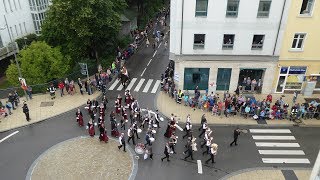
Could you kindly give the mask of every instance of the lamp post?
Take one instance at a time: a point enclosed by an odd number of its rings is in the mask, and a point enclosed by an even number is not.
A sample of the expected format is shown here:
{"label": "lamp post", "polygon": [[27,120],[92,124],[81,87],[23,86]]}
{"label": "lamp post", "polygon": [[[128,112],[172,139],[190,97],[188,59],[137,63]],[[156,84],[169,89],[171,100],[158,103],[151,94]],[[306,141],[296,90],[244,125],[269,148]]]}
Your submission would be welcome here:
{"label": "lamp post", "polygon": [[[7,25],[5,25],[8,31],[9,36],[11,44],[11,45],[14,44],[15,44],[15,48],[13,49],[14,57],[18,71],[20,79],[21,78],[23,78],[22,75],[20,67],[18,61],[16,53],[17,48],[18,49],[16,45],[11,36],[7,21],[6,17],[4,14],[5,24]],[[28,98],[26,97],[28,97],[26,92],[24,89],[24,91],[26,98],[27,100]]]}

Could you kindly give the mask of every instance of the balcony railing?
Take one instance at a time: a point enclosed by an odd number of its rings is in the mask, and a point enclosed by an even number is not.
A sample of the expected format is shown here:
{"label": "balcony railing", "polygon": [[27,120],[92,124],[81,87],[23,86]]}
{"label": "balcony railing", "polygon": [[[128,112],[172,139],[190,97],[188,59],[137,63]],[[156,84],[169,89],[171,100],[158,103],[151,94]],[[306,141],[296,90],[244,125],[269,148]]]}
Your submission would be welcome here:
{"label": "balcony railing", "polygon": [[0,48],[0,60],[1,60],[9,56],[13,55],[16,50],[16,54],[18,51],[17,47],[18,47],[16,43],[9,43],[6,47]]}

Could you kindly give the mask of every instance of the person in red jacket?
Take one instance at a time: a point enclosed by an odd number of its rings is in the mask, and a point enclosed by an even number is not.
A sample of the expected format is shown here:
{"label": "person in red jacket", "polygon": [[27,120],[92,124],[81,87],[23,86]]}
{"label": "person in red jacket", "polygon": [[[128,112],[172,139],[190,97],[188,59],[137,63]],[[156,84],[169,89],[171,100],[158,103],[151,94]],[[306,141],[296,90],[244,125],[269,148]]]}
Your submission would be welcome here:
{"label": "person in red jacket", "polygon": [[268,95],[267,96],[266,101],[270,103],[271,105],[272,101],[272,95],[270,94]]}
{"label": "person in red jacket", "polygon": [[61,98],[64,94],[64,88],[65,86],[63,82],[61,80],[59,84],[58,85],[59,90],[60,88],[60,92]]}

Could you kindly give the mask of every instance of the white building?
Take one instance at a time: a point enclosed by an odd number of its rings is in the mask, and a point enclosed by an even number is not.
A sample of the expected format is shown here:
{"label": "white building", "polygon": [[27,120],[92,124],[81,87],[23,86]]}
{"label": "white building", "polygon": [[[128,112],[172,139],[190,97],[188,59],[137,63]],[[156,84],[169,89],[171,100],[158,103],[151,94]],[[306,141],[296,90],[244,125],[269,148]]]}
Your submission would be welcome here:
{"label": "white building", "polygon": [[0,60],[12,54],[12,49],[8,48],[8,44],[11,42],[10,37],[14,40],[33,33],[37,33],[37,34],[41,33],[41,25],[43,21],[45,16],[45,12],[47,9],[50,2],[49,0],[0,0]]}
{"label": "white building", "polygon": [[[244,78],[259,81],[261,78],[261,89],[262,93],[270,93],[272,89],[273,77],[278,58],[290,0],[171,0],[170,31],[170,54],[169,58],[175,62],[175,81],[179,89],[193,89],[198,85],[200,90],[218,91],[227,90],[234,91],[238,85],[242,85]],[[251,88],[248,84],[247,91]]]}

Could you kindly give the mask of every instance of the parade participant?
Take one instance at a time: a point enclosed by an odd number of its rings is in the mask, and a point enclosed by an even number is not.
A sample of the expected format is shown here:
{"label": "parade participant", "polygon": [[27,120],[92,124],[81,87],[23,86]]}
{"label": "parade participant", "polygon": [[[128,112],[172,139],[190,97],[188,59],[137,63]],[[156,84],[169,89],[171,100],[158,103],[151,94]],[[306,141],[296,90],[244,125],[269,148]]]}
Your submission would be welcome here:
{"label": "parade participant", "polygon": [[92,103],[90,99],[88,99],[86,105],[87,103],[87,107],[84,108],[87,109],[89,113],[90,108],[91,110]]}
{"label": "parade participant", "polygon": [[119,133],[117,127],[117,123],[115,117],[112,117],[111,122],[111,135],[114,137],[118,137],[119,135]]}
{"label": "parade participant", "polygon": [[143,120],[142,124],[141,122],[140,128],[143,127],[143,129],[145,124],[149,124],[150,119],[149,119],[148,115],[144,115]]}
{"label": "parade participant", "polygon": [[206,150],[202,153],[204,156],[205,153],[209,154],[212,142],[213,142],[213,137],[209,137],[211,138],[207,139],[206,144]]}
{"label": "parade participant", "polygon": [[83,121],[83,115],[81,111],[80,110],[79,108],[76,113],[76,119],[78,123],[79,126],[83,126],[84,122]]}
{"label": "parade participant", "polygon": [[87,125],[89,134],[92,138],[93,136],[94,138],[95,132],[94,124],[92,119],[90,119]]}
{"label": "parade participant", "polygon": [[169,146],[171,150],[172,150],[175,155],[176,153],[175,148],[174,148],[177,142],[177,135],[176,137],[175,133],[172,133],[171,137],[169,139]]}
{"label": "parade participant", "polygon": [[165,137],[170,138],[172,134],[175,130],[176,129],[175,124],[175,120],[172,113],[172,116],[169,122],[168,121],[168,125],[166,131],[164,135]]}
{"label": "parade participant", "polygon": [[185,129],[186,133],[183,137],[183,139],[187,136],[189,136],[192,126],[191,123],[191,119],[190,114],[188,114],[186,122],[186,125],[184,131]]}
{"label": "parade participant", "polygon": [[185,161],[188,157],[191,157],[191,160],[194,160],[193,157],[192,142],[191,140],[190,143],[187,144],[187,149],[184,153],[183,151],[183,154],[186,154],[187,151],[188,155],[185,157],[184,158]]}
{"label": "parade participant", "polygon": [[29,109],[25,101],[23,104],[22,110],[23,108],[23,113],[25,114],[27,122],[28,120],[28,123],[31,119],[29,115]]}
{"label": "parade participant", "polygon": [[136,134],[138,140],[139,139],[140,139],[138,135],[138,130],[137,123],[135,122],[132,124],[133,128],[133,134]]}
{"label": "parade participant", "polygon": [[152,160],[153,160],[153,156],[152,145],[151,146],[149,145],[145,147],[145,153],[150,156],[148,157]]}
{"label": "parade participant", "polygon": [[125,102],[127,107],[130,108],[131,102],[131,95],[129,90],[127,90],[125,94]]}
{"label": "parade participant", "polygon": [[200,122],[201,126],[199,127],[199,131],[203,130],[202,129],[203,123],[206,122],[207,122],[205,114],[203,114],[201,118],[201,124]]}
{"label": "parade participant", "polygon": [[237,144],[238,137],[240,134],[240,130],[238,126],[234,131],[233,138],[234,136],[234,139],[230,144],[231,147],[233,144],[234,142],[237,147]]}
{"label": "parade participant", "polygon": [[124,117],[122,116],[120,120],[120,126],[121,124],[120,129],[123,130],[121,129],[125,130],[126,128],[126,123]]}
{"label": "parade participant", "polygon": [[50,94],[52,100],[55,99],[55,93],[56,89],[52,83],[51,82],[49,89],[48,87],[48,91],[50,92]]}
{"label": "parade participant", "polygon": [[201,137],[206,131],[208,127],[207,122],[204,122],[202,125],[202,131],[199,136],[200,139]]}
{"label": "parade participant", "polygon": [[205,132],[204,136],[203,140],[204,139],[201,144],[201,148],[203,148],[203,147],[210,138],[210,136],[212,132],[210,128],[207,128]]}
{"label": "parade participant", "polygon": [[211,159],[212,163],[215,163],[214,157],[217,153],[218,147],[218,145],[214,143],[211,144],[210,153],[210,159],[206,160],[205,164],[206,163],[207,164]]}
{"label": "parade participant", "polygon": [[153,123],[157,125],[157,128],[161,128],[160,125],[160,117],[159,112],[160,111],[156,110],[155,117],[154,121],[156,121]]}
{"label": "parade participant", "polygon": [[117,102],[120,106],[122,102],[122,98],[120,94],[118,94],[117,98]]}
{"label": "parade participant", "polygon": [[104,123],[102,123],[99,128],[100,134],[99,138],[100,140],[101,141],[105,141],[103,142],[107,143],[109,138],[108,138],[105,127]]}
{"label": "parade participant", "polygon": [[103,119],[105,115],[105,107],[103,103],[101,103],[99,107],[99,113],[102,117],[103,115]]}
{"label": "parade participant", "polygon": [[105,111],[107,106],[106,106],[108,102],[108,100],[106,96],[103,96],[102,100],[104,107],[104,111]]}
{"label": "parade participant", "polygon": [[128,137],[127,143],[128,141],[128,144],[131,139],[133,143],[134,146],[135,144],[134,134],[133,131],[133,127],[132,126],[128,129],[128,135],[127,133]]}
{"label": "parade participant", "polygon": [[119,138],[119,143],[120,145],[118,147],[119,151],[123,146],[123,151],[126,152],[125,146],[126,148],[124,133],[121,133],[120,137]]}
{"label": "parade participant", "polygon": [[152,146],[150,145],[152,145],[151,142],[150,138],[152,137],[151,134],[151,132],[147,132],[145,138],[146,141],[145,146],[148,145]]}
{"label": "parade participant", "polygon": [[164,153],[165,157],[162,157],[161,160],[162,161],[165,159],[167,159],[168,163],[170,161],[169,156],[169,149],[170,151],[169,145],[167,142],[165,146]]}
{"label": "parade participant", "polygon": [[110,121],[112,121],[112,120],[115,116],[115,112],[113,110],[110,114],[109,119],[110,117]]}
{"label": "parade participant", "polygon": [[100,125],[103,124],[104,124],[104,118],[101,114],[100,117],[98,119],[98,127],[102,126]]}
{"label": "parade participant", "polygon": [[120,114],[121,106],[118,101],[117,99],[115,102],[115,111],[118,116]]}

